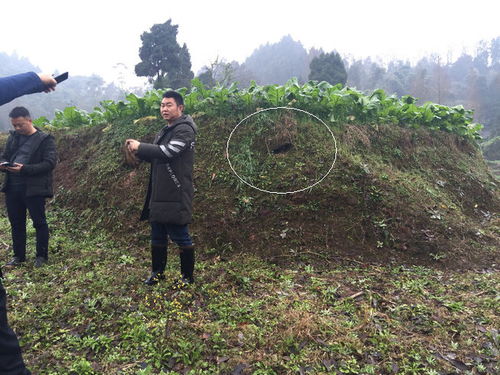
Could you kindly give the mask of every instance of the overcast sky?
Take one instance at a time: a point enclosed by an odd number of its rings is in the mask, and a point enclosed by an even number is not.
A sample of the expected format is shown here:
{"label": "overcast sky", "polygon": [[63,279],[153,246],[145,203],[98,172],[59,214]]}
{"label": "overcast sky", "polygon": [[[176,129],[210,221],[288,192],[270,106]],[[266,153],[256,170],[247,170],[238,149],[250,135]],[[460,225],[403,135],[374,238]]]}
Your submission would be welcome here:
{"label": "overcast sky", "polygon": [[336,49],[342,56],[396,58],[415,60],[437,51],[445,60],[450,54],[455,59],[465,47],[469,53],[474,52],[472,47],[481,40],[489,40],[500,35],[500,0],[423,0],[417,1],[387,0],[298,1],[264,0],[240,1],[143,0],[139,1],[93,0],[82,1],[60,0],[8,0],[0,2],[0,51],[24,56],[47,73],[67,70],[72,74],[98,74],[110,82],[118,71],[112,67],[121,62],[132,69],[139,60],[140,35],[154,24],[163,23],[170,18],[179,26],[178,42],[187,44],[195,73],[218,56],[226,59],[242,62],[260,45],[279,41],[286,33],[301,42],[305,48],[320,47],[327,52]]}

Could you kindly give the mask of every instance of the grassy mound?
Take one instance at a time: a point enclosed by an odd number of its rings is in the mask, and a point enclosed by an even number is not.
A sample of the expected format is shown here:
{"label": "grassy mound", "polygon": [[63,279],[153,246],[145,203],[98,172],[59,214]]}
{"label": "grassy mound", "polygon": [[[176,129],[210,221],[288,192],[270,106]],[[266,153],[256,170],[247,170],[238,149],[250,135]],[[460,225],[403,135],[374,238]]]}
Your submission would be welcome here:
{"label": "grassy mound", "polygon": [[[400,264],[440,265],[457,267],[486,266],[498,262],[498,210],[500,203],[497,186],[476,145],[453,134],[425,129],[409,129],[388,125],[362,126],[352,124],[332,129],[338,145],[337,160],[331,173],[319,184],[310,189],[295,194],[281,195],[260,192],[245,185],[234,175],[225,157],[227,139],[239,120],[235,118],[218,118],[200,113],[193,115],[199,127],[196,152],[194,218],[192,230],[203,253],[224,254],[228,252],[257,254],[274,261],[294,261],[311,256],[321,263],[326,259],[360,256],[364,259],[381,262],[393,261]],[[139,120],[81,129],[57,134],[60,159],[56,172],[57,193],[52,205],[84,225],[105,228],[124,241],[145,246],[148,233],[147,225],[138,223],[137,219],[143,203],[149,170],[145,163],[134,169],[125,165],[120,149],[125,139],[130,137],[150,141],[163,124],[156,117],[146,117]],[[303,186],[303,180],[308,183],[318,175],[313,169],[325,152],[325,160],[331,160],[331,137],[313,137],[318,144],[313,165],[302,152],[271,155],[264,146],[251,155],[258,165],[260,155],[265,155],[264,166],[253,175],[257,185],[277,187]],[[246,164],[248,145],[244,134],[231,152]],[[279,173],[274,169],[276,165],[282,166]]]}

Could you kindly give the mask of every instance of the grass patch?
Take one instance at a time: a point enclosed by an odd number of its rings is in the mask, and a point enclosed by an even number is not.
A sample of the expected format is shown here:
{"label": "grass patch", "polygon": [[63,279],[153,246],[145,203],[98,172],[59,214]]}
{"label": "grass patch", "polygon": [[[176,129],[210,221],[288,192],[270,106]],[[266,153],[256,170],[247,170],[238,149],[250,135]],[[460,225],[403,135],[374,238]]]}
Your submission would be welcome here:
{"label": "grass patch", "polygon": [[[102,232],[69,231],[61,225],[59,213],[51,211],[49,217],[52,233],[49,266],[36,270],[30,262],[19,268],[5,270],[5,284],[8,294],[10,324],[20,336],[25,358],[31,369],[38,374],[205,374],[233,373],[248,374],[430,374],[451,373],[492,374],[498,372],[499,328],[498,299],[499,272],[471,271],[462,272],[440,271],[426,267],[380,266],[365,263],[338,264],[325,271],[308,265],[280,267],[250,255],[206,256],[201,248],[199,253],[203,259],[197,263],[196,285],[177,287],[179,263],[174,249],[170,253],[166,280],[154,289],[141,284],[148,271],[150,254],[146,247],[124,247]],[[10,238],[7,219],[0,219],[0,233],[4,239]]]}

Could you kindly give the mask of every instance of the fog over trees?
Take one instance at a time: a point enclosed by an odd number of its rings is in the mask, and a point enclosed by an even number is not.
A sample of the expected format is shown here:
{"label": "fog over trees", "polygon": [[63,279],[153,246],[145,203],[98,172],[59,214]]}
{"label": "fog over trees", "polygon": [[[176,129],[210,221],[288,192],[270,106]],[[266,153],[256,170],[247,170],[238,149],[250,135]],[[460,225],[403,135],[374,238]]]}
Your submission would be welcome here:
{"label": "fog over trees", "polygon": [[484,124],[484,136],[500,136],[500,36],[488,42],[480,42],[475,52],[471,54],[464,52],[455,61],[445,60],[442,56],[434,55],[422,57],[417,63],[413,65],[406,61],[397,60],[384,64],[369,59],[345,61],[348,68],[348,76],[347,85],[366,91],[378,88],[384,89],[388,94],[405,95],[411,95],[418,98],[420,104],[426,101],[430,101],[448,106],[461,105],[468,109],[473,109],[475,121]]}
{"label": "fog over trees", "polygon": [[[445,59],[438,55],[423,56],[420,60],[413,64],[408,61],[398,60],[382,62],[369,57],[362,59],[347,58],[349,51],[325,51],[313,48],[307,51],[299,41],[295,41],[289,36],[285,36],[277,43],[260,46],[241,64],[234,62],[229,63],[219,59],[210,67],[205,67],[199,77],[211,87],[217,84],[228,85],[237,81],[240,87],[247,87],[253,79],[259,84],[282,84],[292,77],[297,77],[301,84],[310,78],[315,79],[315,75],[311,75],[311,61],[326,61],[318,58],[322,55],[339,53],[343,57],[343,62],[347,75],[346,85],[367,92],[382,88],[390,95],[410,95],[419,99],[419,104],[429,101],[449,106],[460,105],[475,111],[475,121],[484,124],[484,137],[500,136],[500,37],[487,41],[481,41],[474,53],[463,52],[456,60]],[[333,84],[346,82],[341,78],[328,81]],[[327,68],[315,63],[318,72]]]}
{"label": "fog over trees", "polygon": [[[366,92],[380,88],[385,90],[389,95],[394,94],[398,96],[409,95],[419,98],[419,104],[429,101],[450,106],[459,105],[475,110],[475,121],[485,125],[483,133],[486,137],[500,136],[500,36],[490,41],[480,41],[474,53],[464,52],[455,60],[437,55],[424,56],[414,64],[403,60],[395,60],[382,62],[371,57],[356,59],[349,57],[349,51],[326,51],[314,48],[308,50],[298,41],[286,34],[279,42],[258,46],[244,62],[226,61],[222,56],[200,70],[197,75],[206,86],[237,84],[241,87],[248,87],[251,81],[261,84],[282,84],[295,76],[302,84],[310,79],[324,79],[333,84],[342,83]],[[7,113],[14,105],[26,105],[35,117],[44,116],[52,118],[55,110],[61,110],[68,106],[75,106],[84,110],[91,110],[103,100],[123,99],[126,93],[133,90],[118,83],[107,84],[101,77],[95,75],[88,77],[71,75],[69,79],[50,95],[43,94],[23,97],[0,108],[0,129],[10,129]],[[39,72],[38,68],[25,58],[0,52],[0,75],[4,76],[31,70]],[[188,46],[172,43],[178,53],[188,73],[191,65]],[[158,87],[166,87],[165,83],[181,82],[186,86],[186,80],[165,73]],[[340,56],[343,66],[331,67],[324,65],[334,60],[325,57]],[[324,72],[340,72],[339,78],[329,78]],[[177,29],[176,25],[164,24]],[[347,82],[342,73],[345,69]]]}

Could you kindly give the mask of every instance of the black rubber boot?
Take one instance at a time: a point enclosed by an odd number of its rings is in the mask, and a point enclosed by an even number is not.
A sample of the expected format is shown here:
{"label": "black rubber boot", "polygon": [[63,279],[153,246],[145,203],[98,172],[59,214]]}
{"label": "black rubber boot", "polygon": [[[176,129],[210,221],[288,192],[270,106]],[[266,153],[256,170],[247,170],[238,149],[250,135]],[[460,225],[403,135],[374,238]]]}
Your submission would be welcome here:
{"label": "black rubber boot", "polygon": [[157,284],[159,280],[165,279],[164,272],[166,266],[167,256],[167,245],[151,245],[152,270],[151,275],[143,282],[148,285],[153,285]]}
{"label": "black rubber boot", "polygon": [[194,281],[193,272],[194,274],[195,257],[194,246],[190,245],[192,246],[180,247],[180,258],[182,278],[184,282],[189,283],[193,283]]}

